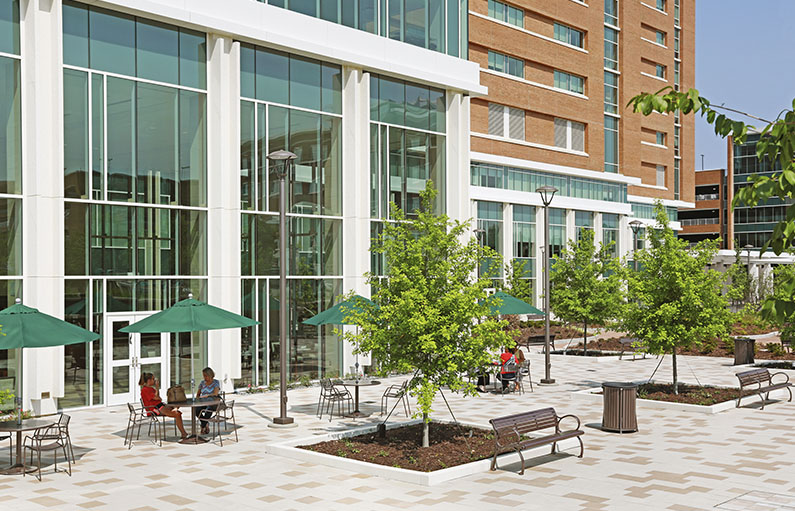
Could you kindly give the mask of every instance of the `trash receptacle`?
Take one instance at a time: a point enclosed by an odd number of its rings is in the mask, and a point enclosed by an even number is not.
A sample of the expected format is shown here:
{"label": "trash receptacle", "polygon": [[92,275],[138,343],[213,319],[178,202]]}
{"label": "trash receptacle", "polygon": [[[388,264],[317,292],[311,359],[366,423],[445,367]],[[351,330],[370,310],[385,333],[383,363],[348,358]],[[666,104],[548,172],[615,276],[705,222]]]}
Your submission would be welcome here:
{"label": "trash receptacle", "polygon": [[638,429],[636,411],[637,384],[633,383],[619,382],[606,382],[602,384],[603,394],[603,413],[602,430],[615,431],[620,433],[629,432],[636,432]]}
{"label": "trash receptacle", "polygon": [[734,365],[739,365],[754,364],[755,340],[747,337],[740,337],[735,339],[734,344]]}

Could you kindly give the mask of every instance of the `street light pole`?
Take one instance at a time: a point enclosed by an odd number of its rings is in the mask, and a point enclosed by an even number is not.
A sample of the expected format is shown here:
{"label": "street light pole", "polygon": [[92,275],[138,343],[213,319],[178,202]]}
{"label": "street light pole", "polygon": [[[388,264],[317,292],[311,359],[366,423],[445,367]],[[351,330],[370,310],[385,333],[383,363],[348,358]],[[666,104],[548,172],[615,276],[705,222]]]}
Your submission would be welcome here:
{"label": "street light pole", "polygon": [[632,249],[633,257],[633,268],[636,273],[638,268],[636,259],[637,245],[637,238],[639,231],[643,224],[637,219],[628,223],[633,233],[633,251]]}
{"label": "street light pole", "polygon": [[280,315],[279,319],[280,339],[280,380],[279,384],[280,390],[280,416],[273,418],[272,426],[295,426],[293,418],[287,416],[287,393],[288,321],[289,308],[288,304],[287,281],[286,277],[288,262],[288,240],[286,210],[287,206],[287,181],[291,167],[297,155],[284,149],[270,153],[267,157],[268,161],[273,164],[280,182],[279,195],[280,272],[279,276],[280,288]]}
{"label": "street light pole", "polygon": [[541,196],[542,202],[544,206],[544,301],[545,323],[545,339],[544,343],[545,359],[545,378],[541,379],[539,383],[546,384],[554,384],[555,380],[551,378],[550,335],[550,255],[549,232],[549,206],[554,196],[558,189],[549,185],[545,185],[536,190]]}

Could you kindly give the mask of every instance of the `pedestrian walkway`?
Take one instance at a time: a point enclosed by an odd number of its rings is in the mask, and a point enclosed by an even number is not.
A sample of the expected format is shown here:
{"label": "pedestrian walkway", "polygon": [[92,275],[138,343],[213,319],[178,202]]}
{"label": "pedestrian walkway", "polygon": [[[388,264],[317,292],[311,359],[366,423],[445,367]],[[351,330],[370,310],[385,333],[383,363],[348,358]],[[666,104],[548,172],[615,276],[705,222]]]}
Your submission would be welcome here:
{"label": "pedestrian walkway", "polygon": [[[72,475],[45,473],[41,483],[32,478],[0,476],[0,494],[5,507],[17,511],[43,509],[111,509],[115,510],[202,509],[310,509],[422,510],[507,509],[571,511],[674,511],[795,509],[795,484],[791,476],[795,459],[795,443],[791,442],[795,410],[795,403],[779,402],[758,410],[757,403],[713,415],[638,409],[639,432],[622,435],[600,431],[601,405],[569,400],[571,392],[596,385],[607,379],[640,380],[650,376],[658,361],[653,358],[621,361],[552,356],[554,386],[536,386],[533,393],[502,395],[488,394],[466,399],[447,391],[447,397],[459,421],[486,425],[495,416],[553,405],[560,413],[575,413],[584,421],[585,458],[577,459],[574,452],[532,459],[523,477],[510,465],[431,487],[417,486],[267,454],[267,445],[281,440],[317,435],[378,421],[379,399],[387,383],[400,383],[404,378],[391,378],[379,386],[361,389],[362,410],[376,414],[366,419],[317,419],[315,415],[319,387],[293,389],[289,393],[290,414],[299,426],[293,429],[273,429],[266,426],[279,409],[277,392],[237,396],[236,406],[240,443],[179,445],[173,437],[160,448],[141,440],[130,450],[122,445],[127,418],[126,406],[73,411],[71,428],[77,462]],[[737,386],[731,360],[706,357],[678,357],[680,376],[684,382]],[[530,353],[534,382],[543,376],[543,355]],[[665,358],[655,379],[670,379],[670,357]],[[443,402],[439,398],[433,417],[450,419]]]}

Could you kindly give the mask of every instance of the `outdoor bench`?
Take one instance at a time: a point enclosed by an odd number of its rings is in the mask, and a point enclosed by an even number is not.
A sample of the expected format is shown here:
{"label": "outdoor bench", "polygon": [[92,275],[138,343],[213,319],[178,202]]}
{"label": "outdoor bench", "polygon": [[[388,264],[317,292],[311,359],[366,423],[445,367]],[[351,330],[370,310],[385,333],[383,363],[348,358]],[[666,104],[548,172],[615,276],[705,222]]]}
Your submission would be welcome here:
{"label": "outdoor bench", "polygon": [[[789,394],[789,401],[792,401],[792,392],[789,388],[793,386],[789,381],[789,377],[786,373],[780,372],[771,374],[769,370],[765,368],[760,368],[736,373],[740,385],[739,394],[736,407],[740,407],[740,402],[743,395],[743,389],[748,386],[756,385],[757,387],[750,390],[762,397],[762,409],[764,409],[765,402],[769,397],[769,393],[772,391],[786,388]],[[783,375],[786,379],[786,381],[774,383],[773,378],[778,375]]]}
{"label": "outdoor bench", "polygon": [[[521,461],[521,470],[520,475],[524,474],[524,458],[521,451],[547,444],[552,444],[552,453],[555,454],[557,442],[567,439],[576,437],[580,444],[580,450],[579,459],[583,456],[584,448],[581,436],[585,433],[580,428],[581,424],[580,419],[573,415],[558,416],[552,407],[495,418],[490,420],[495,434],[495,447],[490,470],[497,470],[497,456],[505,452],[514,451],[518,453]],[[566,418],[574,418],[577,422],[576,429],[561,431],[560,426],[561,421]],[[554,427],[554,433],[540,437],[528,438],[526,434]]]}

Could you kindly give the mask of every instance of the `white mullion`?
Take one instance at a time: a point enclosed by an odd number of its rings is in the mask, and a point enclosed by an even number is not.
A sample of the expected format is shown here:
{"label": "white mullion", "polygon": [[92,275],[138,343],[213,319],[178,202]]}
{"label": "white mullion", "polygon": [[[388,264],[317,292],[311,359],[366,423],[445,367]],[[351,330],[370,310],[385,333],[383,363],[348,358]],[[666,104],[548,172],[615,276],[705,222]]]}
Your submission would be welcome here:
{"label": "white mullion", "polygon": [[108,199],[108,169],[108,128],[108,110],[107,106],[108,88],[108,83],[107,76],[101,74],[103,82],[103,163],[103,173],[102,186],[100,191],[100,195],[106,202]]}
{"label": "white mullion", "polygon": [[63,68],[92,73],[97,73],[112,77],[133,81],[156,85],[173,88],[190,91],[198,93],[207,94],[207,90],[166,82],[157,81],[129,75],[115,73],[106,71],[101,71],[89,68],[65,64],[64,63]]}
{"label": "white mullion", "polygon": [[0,51],[0,57],[9,58],[21,61],[23,56],[10,53]]}
{"label": "white mullion", "polygon": [[253,146],[251,149],[253,154],[252,159],[252,168],[250,169],[253,185],[250,189],[251,199],[251,204],[254,211],[258,210],[259,201],[258,192],[259,188],[258,177],[258,166],[259,162],[258,149],[259,142],[258,133],[258,110],[259,106],[255,103],[253,103]]}
{"label": "white mullion", "polygon": [[145,203],[105,200],[96,200],[72,198],[66,198],[65,202],[83,203],[93,205],[105,205],[116,206],[137,207],[163,209],[168,209],[187,210],[207,212],[209,208],[205,207],[191,206],[185,206],[166,204]]}
{"label": "white mullion", "polygon": [[92,74],[90,73],[86,73],[87,81],[87,126],[88,128],[86,146],[87,153],[86,153],[88,161],[86,167],[88,170],[86,178],[87,194],[88,199],[92,199],[93,189],[93,121],[93,85]]}

